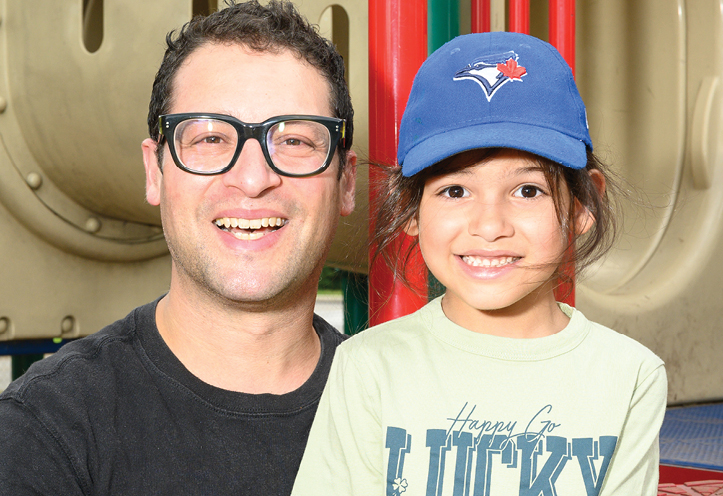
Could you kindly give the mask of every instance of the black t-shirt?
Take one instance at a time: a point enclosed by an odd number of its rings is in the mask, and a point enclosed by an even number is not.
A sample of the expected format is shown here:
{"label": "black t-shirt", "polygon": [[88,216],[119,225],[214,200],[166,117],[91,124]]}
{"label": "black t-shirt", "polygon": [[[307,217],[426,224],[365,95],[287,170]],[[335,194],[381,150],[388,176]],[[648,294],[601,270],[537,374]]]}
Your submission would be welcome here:
{"label": "black t-shirt", "polygon": [[125,318],[86,338],[67,344],[53,356],[36,363],[0,396],[0,495],[24,496],[29,495],[169,495],[289,495],[335,350],[345,337],[316,315],[313,323],[321,342],[321,356],[315,371],[305,384],[289,394],[247,394],[223,390],[204,383],[188,371],[166,345],[155,326],[155,302],[135,309]]}

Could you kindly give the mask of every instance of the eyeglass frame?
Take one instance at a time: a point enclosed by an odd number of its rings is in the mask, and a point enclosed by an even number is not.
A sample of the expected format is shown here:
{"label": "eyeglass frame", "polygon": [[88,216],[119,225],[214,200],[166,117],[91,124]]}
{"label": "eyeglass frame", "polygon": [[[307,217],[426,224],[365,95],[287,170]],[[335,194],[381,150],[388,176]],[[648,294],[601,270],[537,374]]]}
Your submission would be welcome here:
{"label": "eyeglass frame", "polygon": [[[231,169],[236,163],[247,140],[251,138],[255,139],[259,142],[268,166],[277,174],[288,177],[308,177],[320,174],[328,169],[340,144],[343,150],[345,143],[346,119],[313,115],[286,115],[274,116],[260,123],[246,123],[232,116],[226,114],[204,113],[192,113],[163,114],[159,116],[159,146],[166,140],[175,165],[186,172],[193,174],[206,176],[223,174]],[[269,130],[278,123],[293,120],[303,120],[315,122],[324,125],[330,133],[330,144],[328,154],[322,166],[314,171],[306,173],[296,174],[280,170],[274,164],[268,149],[266,138]],[[231,125],[235,128],[239,139],[236,145],[236,149],[229,165],[217,171],[200,171],[191,169],[183,165],[176,152],[173,138],[176,128],[180,123],[192,119],[210,119],[219,120]],[[166,133],[171,134],[171,140],[167,137]]]}

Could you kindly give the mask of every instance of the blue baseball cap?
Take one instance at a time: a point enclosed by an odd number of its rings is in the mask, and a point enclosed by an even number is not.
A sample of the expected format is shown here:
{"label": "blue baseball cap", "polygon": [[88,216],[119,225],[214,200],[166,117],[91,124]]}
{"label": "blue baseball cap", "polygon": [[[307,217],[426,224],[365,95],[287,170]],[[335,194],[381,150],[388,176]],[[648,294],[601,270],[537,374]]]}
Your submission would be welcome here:
{"label": "blue baseball cap", "polygon": [[592,150],[585,109],[569,66],[553,46],[529,35],[505,32],[460,35],[444,45],[427,58],[415,77],[407,105],[401,121],[399,135],[398,162],[402,167],[403,175],[408,177],[448,157],[470,149],[497,147],[517,149],[529,152],[574,169],[585,168],[587,161],[587,149]]}

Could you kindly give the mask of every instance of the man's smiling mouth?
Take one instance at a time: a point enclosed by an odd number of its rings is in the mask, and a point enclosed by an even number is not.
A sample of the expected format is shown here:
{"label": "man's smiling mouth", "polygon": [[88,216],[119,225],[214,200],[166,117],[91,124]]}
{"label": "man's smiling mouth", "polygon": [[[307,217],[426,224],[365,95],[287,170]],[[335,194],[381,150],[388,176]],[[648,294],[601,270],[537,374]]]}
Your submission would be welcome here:
{"label": "man's smiling mouth", "polygon": [[243,240],[254,240],[262,237],[281,228],[286,224],[287,220],[279,217],[268,217],[256,219],[249,219],[224,217],[213,220],[216,226],[223,230],[228,232],[238,239]]}

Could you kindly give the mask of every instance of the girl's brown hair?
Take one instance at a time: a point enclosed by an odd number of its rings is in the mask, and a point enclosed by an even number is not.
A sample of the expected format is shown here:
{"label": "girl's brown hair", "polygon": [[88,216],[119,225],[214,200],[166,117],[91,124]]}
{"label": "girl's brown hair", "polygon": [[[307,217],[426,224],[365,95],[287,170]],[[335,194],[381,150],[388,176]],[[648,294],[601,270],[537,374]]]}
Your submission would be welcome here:
{"label": "girl's brown hair", "polygon": [[[574,273],[578,274],[606,254],[613,245],[617,232],[615,217],[616,206],[611,199],[618,188],[611,172],[592,152],[588,151],[586,168],[572,169],[538,156],[531,155],[544,174],[549,187],[562,233],[570,243],[564,259],[564,263],[574,264]],[[502,150],[496,147],[470,150],[447,158],[409,177],[403,176],[401,167],[373,165],[383,171],[381,184],[377,185],[381,193],[375,204],[374,232],[370,242],[374,250],[372,265],[380,256],[396,277],[411,288],[404,269],[414,248],[418,245],[418,238],[414,238],[403,253],[396,253],[392,250],[405,235],[404,230],[411,220],[419,221],[419,210],[425,184],[432,179],[482,163],[496,156]],[[574,232],[576,203],[589,211],[596,222],[583,236]],[[599,171],[605,181],[604,190],[600,190],[590,173],[594,170]],[[555,275],[563,282],[570,282],[571,276],[565,271],[560,271]]]}

